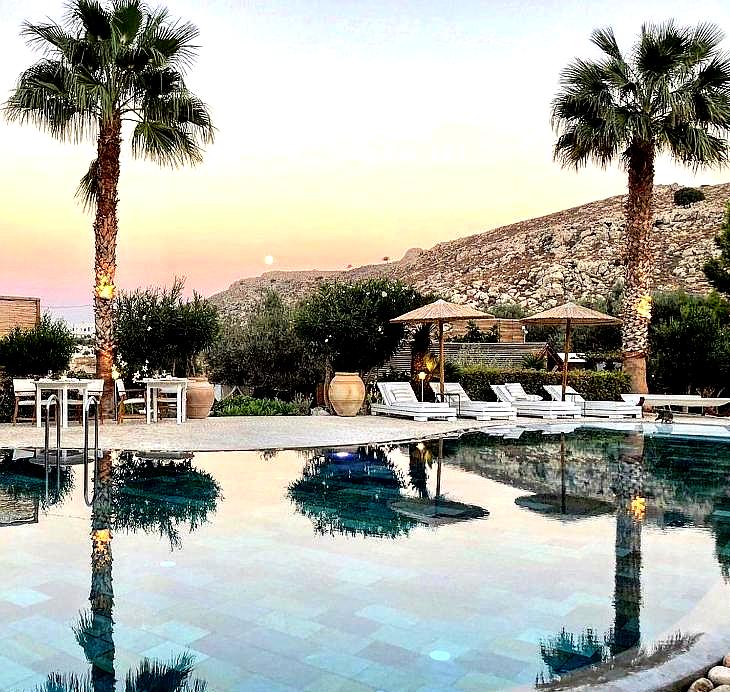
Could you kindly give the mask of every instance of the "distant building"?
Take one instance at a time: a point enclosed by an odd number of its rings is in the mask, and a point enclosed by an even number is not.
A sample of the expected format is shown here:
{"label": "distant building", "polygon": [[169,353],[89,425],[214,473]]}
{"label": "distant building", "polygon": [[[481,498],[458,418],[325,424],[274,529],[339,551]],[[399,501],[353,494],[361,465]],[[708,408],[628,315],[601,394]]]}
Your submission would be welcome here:
{"label": "distant building", "polygon": [[31,297],[0,296],[0,337],[4,336],[11,332],[14,328],[19,327],[23,329],[31,329],[40,323],[40,299]]}
{"label": "distant building", "polygon": [[93,322],[70,322],[69,327],[76,338],[86,338],[93,339],[95,335],[95,328]]}

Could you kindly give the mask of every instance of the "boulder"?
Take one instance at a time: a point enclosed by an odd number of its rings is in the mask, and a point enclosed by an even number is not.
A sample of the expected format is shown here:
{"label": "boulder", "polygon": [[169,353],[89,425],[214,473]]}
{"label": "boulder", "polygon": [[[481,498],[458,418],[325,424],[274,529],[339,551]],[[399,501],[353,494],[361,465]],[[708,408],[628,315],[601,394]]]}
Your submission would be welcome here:
{"label": "boulder", "polygon": [[722,685],[730,685],[730,667],[724,666],[714,666],[709,672],[707,676],[713,683],[716,687]]}

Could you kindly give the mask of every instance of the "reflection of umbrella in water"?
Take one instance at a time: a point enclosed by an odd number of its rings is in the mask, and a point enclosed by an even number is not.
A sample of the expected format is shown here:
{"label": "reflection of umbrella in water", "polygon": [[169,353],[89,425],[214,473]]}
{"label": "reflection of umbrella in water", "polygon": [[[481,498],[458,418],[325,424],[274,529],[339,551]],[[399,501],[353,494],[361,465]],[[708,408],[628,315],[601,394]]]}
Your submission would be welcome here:
{"label": "reflection of umbrella in water", "polygon": [[620,324],[620,319],[591,309],[569,302],[520,320],[526,324],[536,324],[561,326],[565,328],[565,338],[563,358],[562,389],[562,401],[566,399],[568,356],[570,349],[570,338],[571,328],[576,325],[585,326],[602,326]]}
{"label": "reflection of umbrella in water", "polygon": [[566,493],[565,455],[565,433],[561,432],[560,437],[560,454],[561,488],[560,493],[539,493],[518,497],[514,503],[523,508],[550,516],[558,516],[562,519],[577,519],[595,516],[612,512],[614,508],[610,503],[593,498],[570,495]]}
{"label": "reflection of umbrella in water", "polygon": [[403,497],[390,503],[390,507],[397,512],[430,526],[436,526],[483,518],[489,515],[488,511],[476,505],[467,504],[448,499],[441,494],[441,477],[443,454],[443,438],[437,440],[437,463],[436,492],[433,498],[429,497],[428,490],[425,484],[425,465],[434,457],[431,447],[435,444],[422,442],[409,445],[409,451],[411,474],[418,473],[419,478],[423,478],[418,497]]}
{"label": "reflection of umbrella in water", "polygon": [[395,323],[436,324],[438,328],[439,348],[439,363],[440,395],[443,400],[444,394],[444,324],[449,322],[489,318],[493,316],[465,305],[461,305],[440,300],[434,302],[411,311],[389,321]]}

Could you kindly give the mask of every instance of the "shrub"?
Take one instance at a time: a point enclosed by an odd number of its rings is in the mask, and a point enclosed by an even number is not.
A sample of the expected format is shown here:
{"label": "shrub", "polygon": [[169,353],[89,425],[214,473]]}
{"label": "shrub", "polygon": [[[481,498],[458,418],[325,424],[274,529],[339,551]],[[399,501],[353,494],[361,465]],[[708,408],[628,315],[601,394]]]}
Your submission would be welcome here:
{"label": "shrub", "polygon": [[684,187],[674,191],[674,204],[680,206],[688,206],[696,202],[705,200],[705,194],[699,189],[691,187]]}
{"label": "shrub", "polygon": [[532,352],[534,353],[528,353],[524,355],[521,361],[521,365],[523,369],[545,370],[546,366],[546,360],[543,354]]}
{"label": "shrub", "polygon": [[653,304],[653,317],[649,333],[649,349],[648,372],[652,390],[676,393],[685,392],[718,393],[730,383],[730,304],[715,293],[705,297],[691,295],[681,292],[655,293]]}
{"label": "shrub", "polygon": [[42,317],[38,325],[30,329],[24,330],[16,328],[0,340],[0,365],[8,376],[38,376],[45,375],[50,371],[56,374],[68,369],[70,359],[74,351],[76,342],[74,337],[63,320],[54,320],[47,314]]}
{"label": "shrub", "polygon": [[131,293],[121,292],[115,300],[115,338],[119,358],[126,363],[126,375],[137,372],[162,371],[184,375],[195,374],[197,357],[215,342],[220,330],[217,311],[213,304],[195,293],[192,299],[185,301],[182,296],[184,285],[182,280],[176,279],[171,288],[156,288],[138,289]]}
{"label": "shrub", "polygon": [[[517,368],[513,369],[493,368],[481,366],[461,367],[455,376],[474,400],[495,400],[496,398],[490,387],[491,384],[503,384],[511,382],[520,382],[528,393],[537,394],[547,398],[543,385],[548,384],[561,384],[563,373],[540,370]],[[621,400],[620,393],[630,391],[630,377],[624,372],[593,371],[578,369],[568,371],[568,383],[589,400]]]}
{"label": "shrub", "polygon": [[387,361],[393,354],[404,337],[405,329],[403,325],[390,323],[391,319],[427,303],[431,298],[424,297],[414,289],[399,281],[382,278],[374,278],[351,283],[335,282],[322,283],[315,294],[303,300],[295,309],[295,327],[300,337],[325,359],[327,367],[335,370],[365,373]]}
{"label": "shrub", "polygon": [[230,324],[224,327],[221,338],[211,350],[208,357],[211,379],[226,384],[251,387],[258,394],[282,396],[288,398],[297,392],[312,392],[322,369],[321,359],[317,357],[298,335],[294,329],[292,308],[286,306],[276,292],[268,289],[254,307],[244,322],[240,324]]}
{"label": "shrub", "polygon": [[274,416],[303,415],[302,404],[285,402],[279,399],[259,399],[244,395],[235,395],[214,403],[210,416]]}

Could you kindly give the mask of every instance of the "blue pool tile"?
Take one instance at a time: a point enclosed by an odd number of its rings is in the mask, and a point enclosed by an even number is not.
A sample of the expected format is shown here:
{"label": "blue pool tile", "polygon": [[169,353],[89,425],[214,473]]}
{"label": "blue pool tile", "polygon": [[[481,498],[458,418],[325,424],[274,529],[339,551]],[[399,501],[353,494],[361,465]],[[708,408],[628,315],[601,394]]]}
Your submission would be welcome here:
{"label": "blue pool tile", "polygon": [[5,689],[19,682],[24,679],[37,676],[37,672],[32,669],[19,664],[12,660],[0,654],[0,689]]}
{"label": "blue pool tile", "polygon": [[271,679],[258,675],[252,675],[234,685],[231,689],[231,692],[297,692],[297,688],[277,682]]}
{"label": "blue pool tile", "polygon": [[190,644],[211,633],[209,631],[186,623],[174,620],[160,623],[154,626],[150,627],[150,631],[163,639],[167,639],[182,645]]}
{"label": "blue pool tile", "polygon": [[18,587],[11,589],[0,591],[0,599],[7,601],[23,608],[38,604],[50,600],[49,596],[33,589]]}
{"label": "blue pool tile", "polygon": [[374,620],[385,625],[390,625],[395,627],[410,628],[418,624],[419,618],[405,612],[389,607],[378,605],[370,605],[357,611],[356,615]]}
{"label": "blue pool tile", "polygon": [[175,642],[169,641],[163,641],[163,642],[142,652],[143,656],[151,659],[166,660],[174,659],[184,654],[189,654],[193,656],[195,661],[202,661],[209,657],[202,652],[191,648],[183,646]]}
{"label": "blue pool tile", "polygon": [[309,665],[337,674],[345,676],[352,676],[365,669],[370,664],[367,660],[361,657],[337,652],[319,652],[305,657],[304,661]]}

